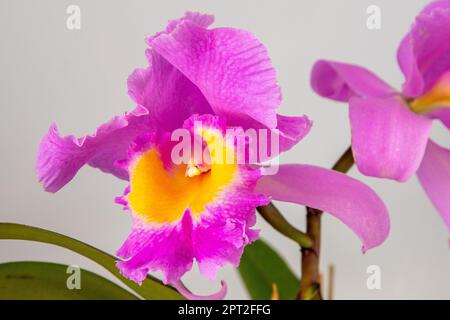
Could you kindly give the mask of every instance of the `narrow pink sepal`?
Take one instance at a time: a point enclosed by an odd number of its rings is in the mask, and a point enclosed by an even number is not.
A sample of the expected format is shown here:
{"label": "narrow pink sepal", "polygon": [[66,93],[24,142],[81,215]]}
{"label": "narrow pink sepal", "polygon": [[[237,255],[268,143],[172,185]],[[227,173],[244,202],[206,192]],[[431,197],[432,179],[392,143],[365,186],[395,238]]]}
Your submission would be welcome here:
{"label": "narrow pink sepal", "polygon": [[363,252],[379,245],[386,239],[389,233],[390,223],[388,212],[383,202],[371,188],[357,180],[338,172],[309,165],[291,164],[289,165],[280,165],[277,174],[262,177],[256,186],[256,192],[260,192],[277,200],[295,203],[322,210],[336,217],[348,226],[361,240],[363,244]]}
{"label": "narrow pink sepal", "polygon": [[421,164],[417,173],[420,182],[423,188],[449,229],[450,231],[450,150],[440,146],[431,140],[429,140],[427,146],[426,151]]}

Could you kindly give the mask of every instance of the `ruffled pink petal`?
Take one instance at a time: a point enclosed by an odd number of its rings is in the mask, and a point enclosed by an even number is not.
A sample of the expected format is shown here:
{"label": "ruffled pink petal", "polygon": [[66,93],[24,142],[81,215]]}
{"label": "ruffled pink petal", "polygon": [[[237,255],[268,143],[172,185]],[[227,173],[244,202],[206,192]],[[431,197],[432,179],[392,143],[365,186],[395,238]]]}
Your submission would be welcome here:
{"label": "ruffled pink petal", "polygon": [[266,49],[253,35],[246,31],[229,28],[218,28],[209,30],[195,23],[186,20],[178,24],[176,28],[170,33],[164,33],[150,40],[149,45],[178,69],[198,87],[209,102],[215,113],[226,117],[230,123],[236,118],[249,117],[271,128],[275,128],[277,124],[276,111],[281,101],[281,93],[276,79],[276,75]]}
{"label": "ruffled pink petal", "polygon": [[426,7],[417,17],[410,31],[403,39],[399,47],[397,55],[399,65],[406,79],[403,85],[403,92],[405,96],[412,97],[418,97],[430,89],[441,76],[445,72],[450,70],[450,0],[444,0],[442,1],[435,1]]}
{"label": "ruffled pink petal", "polygon": [[46,191],[55,192],[59,190],[72,179],[83,165],[88,164],[93,167],[98,168],[104,172],[112,174],[121,179],[127,179],[128,175],[126,171],[115,165],[116,161],[126,157],[126,153],[130,143],[139,135],[143,132],[149,129],[148,110],[143,107],[138,107],[133,111],[116,117],[97,128],[94,134],[78,138],[71,136],[62,137],[58,132],[56,124],[52,124],[48,132],[43,138],[39,146],[36,165],[36,172],[39,180],[43,185]]}
{"label": "ruffled pink petal", "polygon": [[[136,69],[128,79],[128,92],[131,98],[138,104],[147,107],[151,112],[155,125],[166,130],[170,130],[180,127],[184,120],[193,114],[215,114],[217,108],[213,110],[203,94],[197,85],[192,82],[174,66],[152,49],[148,49],[146,53],[151,65],[146,69]],[[240,113],[241,109],[238,105],[234,111],[228,114],[227,121],[230,126],[239,126],[245,129],[264,129],[273,130],[267,135],[279,137],[279,153],[288,150],[302,139],[310,131],[311,123],[306,117],[287,117],[273,113],[270,117],[276,117],[277,123],[276,127],[269,127],[254,117],[251,112]],[[194,24],[200,29],[209,27],[213,20],[212,16],[188,12],[184,17],[171,21],[165,30],[147,38],[146,42],[152,46],[153,40],[161,36],[169,37],[172,32],[184,22]],[[255,59],[261,55],[266,55],[264,47],[249,35],[249,42],[255,42],[256,47],[239,58]],[[247,74],[259,66],[255,65],[250,69],[242,70],[241,75],[237,69],[235,77],[245,77],[250,86],[255,86],[256,76],[251,77]],[[232,96],[242,91],[233,89],[226,92],[226,98],[232,101],[243,100],[241,96]],[[223,66],[212,64],[207,66],[213,73],[218,68],[229,68],[223,61],[216,61]],[[224,86],[229,79],[219,80],[212,85],[218,84],[217,92]],[[237,50],[236,45],[231,43],[230,51]],[[224,113],[229,109],[225,108],[218,108],[219,112]],[[248,108],[253,111],[253,105]],[[251,57],[252,53],[256,57]]]}
{"label": "ruffled pink petal", "polygon": [[221,289],[216,293],[211,295],[205,296],[201,296],[193,294],[187,289],[181,280],[178,281],[172,284],[174,288],[178,290],[183,296],[190,300],[222,300],[225,298],[227,291],[227,285],[225,281],[221,281]]}
{"label": "ruffled pink petal", "polygon": [[152,36],[146,38],[146,42],[149,43],[155,38],[163,34],[167,34],[173,32],[177,28],[179,24],[185,21],[188,21],[197,25],[201,27],[206,28],[210,26],[214,21],[214,16],[212,15],[204,14],[196,12],[187,11],[184,16],[178,19],[170,20],[165,30],[159,32]]}
{"label": "ruffled pink petal", "polygon": [[308,134],[312,127],[312,123],[307,116],[299,117],[290,117],[277,114],[277,129],[279,133],[280,152],[283,152],[289,150],[305,137]]}
{"label": "ruffled pink petal", "polygon": [[399,181],[405,181],[411,177],[420,165],[425,149],[432,123],[429,119],[420,116],[410,111],[404,102],[398,96],[389,99],[371,98],[351,98],[350,103],[350,117],[352,136],[352,148],[355,161],[361,173],[370,176],[393,179]]}
{"label": "ruffled pink petal", "polygon": [[[149,62],[149,67],[142,69],[136,69],[128,78],[127,83],[129,96],[139,105],[145,106],[150,111],[154,125],[165,130],[171,130],[181,127],[184,121],[193,114],[198,114],[213,113],[209,104],[199,89],[177,69],[153,50],[147,48],[146,55]],[[211,15],[207,15],[194,12],[186,12],[182,18],[170,21],[166,29],[146,39],[147,44],[158,36],[172,32],[178,25],[184,21],[188,21],[202,27],[207,27],[214,22],[214,17]]]}
{"label": "ruffled pink petal", "polygon": [[339,101],[348,101],[352,96],[367,97],[386,97],[395,93],[396,91],[370,71],[359,66],[331,61],[321,60],[316,62],[312,70],[311,77],[311,86],[316,93],[323,97]]}
{"label": "ruffled pink petal", "polygon": [[150,271],[162,271],[164,276],[164,283],[172,283],[180,279],[185,273],[191,269],[194,255],[193,250],[191,233],[193,228],[193,222],[190,214],[187,212],[178,224],[172,225],[152,225],[147,223],[138,217],[134,217],[132,231],[123,245],[117,252],[117,256],[126,260],[115,263],[123,275],[138,283],[142,282]]}
{"label": "ruffled pink petal", "polygon": [[150,112],[153,125],[161,129],[169,131],[181,127],[184,121],[193,114],[211,114],[213,112],[208,102],[197,87],[177,69],[153,50],[148,49],[146,53],[150,66],[145,69],[137,69],[128,77],[128,92],[131,98],[139,105],[145,106]]}
{"label": "ruffled pink petal", "polygon": [[450,150],[443,148],[431,140],[429,140],[422,162],[417,172],[418,177],[421,184],[430,199],[446,224],[450,230]]}
{"label": "ruffled pink petal", "polygon": [[322,210],[336,217],[348,226],[362,241],[364,251],[380,245],[387,237],[390,229],[390,223],[387,209],[381,200],[372,189],[357,180],[340,173],[318,167],[307,165],[291,164],[293,165],[280,165],[278,173],[274,175],[267,175],[260,179],[255,190],[271,197],[275,200],[291,202]]}
{"label": "ruffled pink petal", "polygon": [[266,197],[253,191],[257,181],[261,176],[260,170],[255,170],[241,166],[239,174],[239,179],[232,185],[227,188],[220,198],[209,205],[207,209],[210,214],[205,214],[201,221],[193,231],[192,236],[195,257],[198,263],[200,272],[208,279],[216,279],[217,270],[228,263],[236,267],[239,265],[240,258],[246,245],[258,239],[259,235],[259,231],[252,228],[256,222],[255,209],[259,206],[269,204],[269,199]]}

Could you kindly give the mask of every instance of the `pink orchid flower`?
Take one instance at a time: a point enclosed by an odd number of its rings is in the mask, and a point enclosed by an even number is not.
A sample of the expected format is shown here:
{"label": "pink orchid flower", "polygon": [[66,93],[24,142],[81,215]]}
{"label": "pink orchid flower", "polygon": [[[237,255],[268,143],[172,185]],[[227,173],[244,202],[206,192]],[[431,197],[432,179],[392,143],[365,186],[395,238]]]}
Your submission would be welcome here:
{"label": "pink orchid flower", "polygon": [[312,87],[320,95],[334,100],[348,102],[351,126],[353,155],[358,168],[363,174],[375,177],[392,179],[402,182],[407,180],[416,172],[425,191],[450,229],[450,151],[433,142],[429,137],[433,119],[439,119],[446,127],[450,129],[450,0],[432,1],[421,11],[408,34],[404,37],[399,46],[397,58],[405,79],[401,93],[396,91],[368,70],[358,66],[329,61],[318,61],[313,68],[311,78]]}
{"label": "pink orchid flower", "polygon": [[[237,267],[245,246],[258,238],[259,232],[253,228],[256,220],[255,208],[269,203],[270,199],[292,202],[324,210],[341,220],[357,234],[366,249],[375,247],[385,240],[389,231],[389,218],[384,204],[370,188],[358,181],[337,172],[308,165],[281,165],[276,175],[267,175],[264,167],[234,163],[202,164],[175,164],[170,156],[174,145],[168,137],[175,129],[184,128],[200,139],[210,149],[214,143],[204,137],[212,133],[216,142],[223,140],[223,133],[227,128],[250,129],[266,129],[279,140],[279,152],[289,150],[307,134],[312,124],[306,117],[287,117],[275,113],[281,102],[281,95],[272,63],[264,46],[249,32],[232,28],[207,29],[213,21],[213,16],[187,12],[184,17],[170,22],[165,30],[146,39],[149,48],[145,51],[149,64],[148,68],[135,70],[128,79],[128,93],[137,106],[132,112],[116,117],[98,127],[94,134],[80,138],[60,136],[54,123],[40,144],[37,161],[37,174],[46,191],[56,192],[71,180],[80,168],[86,164],[129,182],[124,194],[115,200],[131,212],[133,223],[132,231],[117,254],[123,260],[116,263],[123,275],[140,284],[150,271],[161,271],[165,282],[173,285],[181,292],[191,298],[196,298],[185,289],[180,280],[196,260],[202,275],[213,280],[219,268],[228,263]],[[222,298],[227,288],[223,287],[221,292],[208,298]],[[203,131],[195,131],[194,122],[202,122]],[[225,143],[223,148],[233,151],[234,143]]]}

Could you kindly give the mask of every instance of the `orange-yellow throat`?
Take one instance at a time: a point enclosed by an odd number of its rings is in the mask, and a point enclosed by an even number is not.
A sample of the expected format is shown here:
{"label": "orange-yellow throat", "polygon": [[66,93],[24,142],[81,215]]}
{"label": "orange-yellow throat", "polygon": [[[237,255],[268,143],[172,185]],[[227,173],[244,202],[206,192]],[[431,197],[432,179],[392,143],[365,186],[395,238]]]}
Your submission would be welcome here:
{"label": "orange-yellow throat", "polygon": [[[206,206],[210,203],[215,201],[225,187],[232,183],[238,168],[235,162],[229,163],[225,161],[211,161],[210,165],[195,166],[192,162],[186,164],[174,165],[169,168],[165,168],[157,148],[152,148],[136,159],[130,171],[130,192],[127,196],[128,203],[134,214],[144,218],[146,222],[161,223],[173,223],[181,219],[186,210],[189,209],[194,219],[199,218],[201,214],[205,212]],[[202,137],[206,137],[207,147],[211,150],[221,148],[223,156],[233,152],[232,148],[226,145],[221,133],[201,132]]]}
{"label": "orange-yellow throat", "polygon": [[429,112],[443,108],[450,108],[450,74],[445,74],[429,91],[422,96],[414,100],[410,103],[410,107],[412,111],[419,114],[423,114]]}

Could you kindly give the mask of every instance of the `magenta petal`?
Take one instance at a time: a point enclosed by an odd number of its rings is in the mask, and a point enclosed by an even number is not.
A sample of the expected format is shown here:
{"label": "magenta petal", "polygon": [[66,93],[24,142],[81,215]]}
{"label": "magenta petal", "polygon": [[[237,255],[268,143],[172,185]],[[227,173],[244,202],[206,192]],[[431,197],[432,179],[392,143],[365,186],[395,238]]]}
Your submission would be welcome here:
{"label": "magenta petal", "polygon": [[307,116],[299,117],[289,117],[281,115],[277,115],[277,128],[279,132],[279,136],[280,152],[286,151],[290,149],[294,146],[308,134],[312,127],[312,123]]}
{"label": "magenta petal", "polygon": [[[127,81],[129,95],[137,104],[146,106],[153,111],[162,112],[165,107],[171,109],[173,116],[177,115],[173,110],[183,111],[184,108],[191,109],[192,113],[202,113],[194,108],[201,108],[206,102],[197,88],[175,68],[155,52],[147,49],[146,53],[150,66],[146,69],[136,69],[129,77]],[[158,36],[172,32],[182,21],[189,21],[202,27],[207,27],[214,22],[214,16],[191,12],[186,12],[182,18],[170,21],[165,30],[157,33],[150,37],[146,38],[146,42],[149,43]],[[192,99],[191,95],[194,95],[196,99]],[[164,102],[166,106],[161,106]],[[177,99],[177,96],[183,97]]]}
{"label": "magenta petal", "polygon": [[401,42],[398,51],[397,56],[400,67],[406,78],[403,88],[404,95],[410,97],[417,97],[429,90],[442,75],[442,74],[450,69],[450,1],[445,0],[443,1],[434,1],[421,12],[417,17],[410,31]]}
{"label": "magenta petal", "polygon": [[350,103],[350,117],[352,136],[352,148],[355,160],[359,170],[364,174],[370,176],[393,179],[399,181],[405,181],[413,175],[419,166],[423,156],[432,124],[431,120],[412,113],[399,97],[394,97],[389,99],[371,98],[351,98]]}
{"label": "magenta petal", "polygon": [[163,271],[164,283],[172,283],[180,279],[185,273],[191,269],[194,256],[191,237],[193,223],[190,214],[186,213],[178,224],[174,225],[150,225],[141,219],[136,217],[133,220],[133,229],[125,242],[117,252],[117,256],[123,259],[129,259],[124,261],[118,261],[116,265],[124,276],[138,283],[142,282],[150,271]]}
{"label": "magenta petal", "polygon": [[145,105],[145,94],[147,85],[151,80],[151,67],[150,67],[146,69],[135,69],[132,73],[127,79],[128,95],[139,105]]}
{"label": "magenta petal", "polygon": [[184,21],[189,21],[201,27],[208,28],[214,21],[214,16],[212,15],[204,14],[196,12],[191,12],[189,11],[184,14],[184,16],[178,19],[170,20],[165,30],[157,33],[154,35],[146,38],[146,42],[149,44],[155,38],[163,34],[167,34],[173,32],[178,25]]}
{"label": "magenta petal", "polygon": [[[290,117],[277,114],[277,128],[272,129],[252,119],[240,119],[240,121],[236,123],[231,123],[231,125],[242,127],[245,130],[254,130],[256,138],[258,142],[254,144],[254,150],[249,150],[249,153],[254,154],[258,161],[258,163],[266,161],[292,148],[308,134],[312,127],[312,122],[307,116],[297,117]],[[272,146],[274,138],[278,143],[278,148]],[[264,146],[264,151],[259,147]]]}
{"label": "magenta petal", "polygon": [[73,178],[81,167],[86,164],[99,169],[106,173],[110,173],[121,179],[128,179],[128,173],[124,170],[116,165],[116,161],[124,159],[126,156],[127,150],[131,142],[144,131],[149,130],[148,110],[142,107],[138,107],[132,112],[116,117],[97,128],[94,134],[78,138],[71,136],[61,137],[55,124],[52,124],[48,132],[43,138],[39,146],[36,165],[36,172],[39,180],[43,185],[46,191],[55,192],[59,190]]}
{"label": "magenta petal", "polygon": [[214,203],[210,203],[207,207],[209,214],[203,215],[201,221],[195,227],[192,232],[192,239],[194,254],[199,266],[200,273],[209,279],[215,279],[218,269],[228,263],[236,267],[239,265],[240,259],[246,245],[258,239],[259,234],[259,230],[253,229],[256,222],[255,208],[262,205],[266,205],[270,202],[269,199],[254,191],[255,186],[261,175],[261,171],[242,166],[241,165],[236,182],[224,188],[221,194]]}
{"label": "magenta petal", "polygon": [[429,14],[435,10],[440,8],[443,9],[450,8],[450,0],[433,0],[428,4],[427,4],[421,12],[421,14]]}
{"label": "magenta petal", "polygon": [[[149,67],[142,69],[136,69],[128,78],[127,84],[129,96],[139,105],[145,106],[151,112],[151,119],[153,124],[158,127],[169,131],[181,127],[184,121],[193,114],[214,114],[208,102],[198,87],[194,84],[174,66],[152,49],[146,49],[146,55],[149,63]],[[170,21],[165,30],[145,39],[147,43],[151,43],[156,37],[173,32],[181,22],[188,21],[200,27],[208,27],[214,20],[213,16],[192,12],[187,12],[182,18]]]}
{"label": "magenta petal", "polygon": [[333,215],[347,225],[361,240],[363,244],[363,250],[370,249],[381,244],[388,236],[390,225],[387,209],[381,200],[372,189],[357,180],[340,173],[318,167],[307,165],[293,164],[289,165],[281,165],[277,174],[265,176],[257,183],[256,191],[260,192],[277,200],[297,203],[319,209]]}
{"label": "magenta petal", "polygon": [[166,130],[172,130],[181,127],[184,121],[193,114],[198,114],[213,113],[213,112],[208,102],[197,87],[177,69],[168,62],[157,53],[150,49],[146,52],[150,66],[146,69],[137,69],[128,77],[128,93],[133,100],[139,105],[146,107],[150,112],[153,125]]}
{"label": "magenta petal", "polygon": [[199,88],[209,102],[216,114],[227,117],[227,121],[231,122],[242,117],[249,117],[271,128],[275,128],[277,124],[276,111],[281,101],[281,93],[276,79],[276,75],[266,49],[253,35],[246,31],[230,28],[219,28],[208,30],[190,21],[183,21],[170,34],[162,34],[148,42],[150,46],[177,68]]}
{"label": "magenta petal", "polygon": [[182,282],[180,279],[172,284],[183,296],[190,300],[223,300],[225,297],[227,293],[227,285],[225,281],[221,281],[221,288],[217,293],[207,296],[201,296],[193,294],[188,290]]}
{"label": "magenta petal", "polygon": [[429,140],[422,162],[417,172],[418,177],[421,184],[427,194],[449,229],[450,229],[450,150],[443,148],[431,140]]}
{"label": "magenta petal", "polygon": [[312,70],[311,77],[311,86],[316,93],[323,97],[339,101],[348,101],[352,96],[369,97],[386,97],[395,93],[396,91],[370,71],[359,66],[323,60],[316,62]]}

